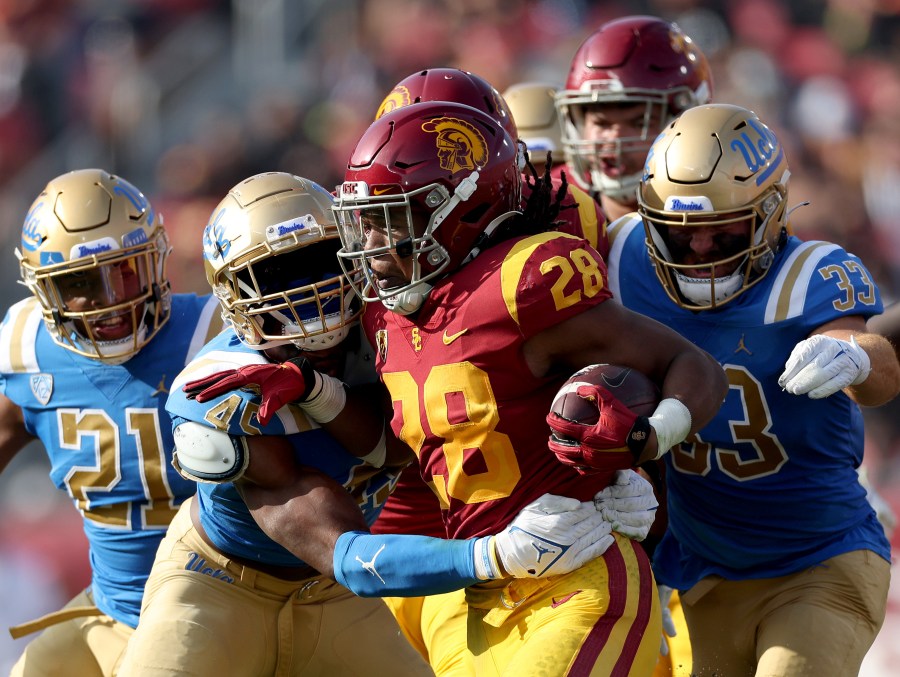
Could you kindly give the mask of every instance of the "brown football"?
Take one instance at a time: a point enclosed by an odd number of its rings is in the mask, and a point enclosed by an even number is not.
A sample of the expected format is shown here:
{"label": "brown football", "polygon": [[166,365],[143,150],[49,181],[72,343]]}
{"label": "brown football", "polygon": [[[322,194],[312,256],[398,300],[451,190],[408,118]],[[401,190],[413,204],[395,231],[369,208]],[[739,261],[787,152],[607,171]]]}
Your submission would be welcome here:
{"label": "brown football", "polygon": [[597,423],[598,417],[598,409],[594,404],[577,395],[577,388],[583,384],[591,384],[603,386],[636,414],[650,416],[660,400],[660,393],[655,383],[642,373],[629,367],[606,364],[595,364],[583,368],[566,380],[557,393],[551,407],[552,411],[567,420],[590,425]]}

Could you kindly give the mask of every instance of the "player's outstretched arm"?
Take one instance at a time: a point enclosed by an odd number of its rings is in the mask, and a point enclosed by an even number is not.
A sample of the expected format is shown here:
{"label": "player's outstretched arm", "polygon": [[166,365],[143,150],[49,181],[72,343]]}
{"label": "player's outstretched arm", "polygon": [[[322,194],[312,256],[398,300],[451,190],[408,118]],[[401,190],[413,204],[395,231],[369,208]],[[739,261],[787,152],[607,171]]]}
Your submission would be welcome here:
{"label": "player's outstretched arm", "polygon": [[186,384],[183,389],[189,399],[206,402],[231,391],[243,388],[252,388],[258,391],[261,402],[257,415],[260,424],[266,425],[281,408],[290,403],[299,405],[308,416],[324,427],[345,449],[376,467],[408,463],[414,458],[410,449],[391,436],[384,414],[383,398],[386,391],[377,384],[367,384],[349,388],[338,379],[315,370],[307,359],[301,356],[282,362],[248,366],[219,372]]}
{"label": "player's outstretched arm", "polygon": [[614,541],[610,523],[591,501],[582,503],[575,499],[546,495],[526,507],[509,526],[494,536],[465,540],[454,540],[408,535],[371,535],[352,496],[334,480],[315,469],[295,465],[290,442],[279,436],[249,437],[250,463],[236,485],[255,519],[268,536],[325,575],[330,575],[361,596],[417,596],[450,591],[485,580],[510,576],[535,577],[568,572],[603,554]]}
{"label": "player's outstretched arm", "polygon": [[900,391],[900,363],[893,347],[884,336],[866,331],[866,323],[860,315],[840,318],[819,327],[795,346],[779,379],[779,385],[791,394],[808,396],[813,399],[825,398],[841,390],[861,406],[879,406],[893,399]]}

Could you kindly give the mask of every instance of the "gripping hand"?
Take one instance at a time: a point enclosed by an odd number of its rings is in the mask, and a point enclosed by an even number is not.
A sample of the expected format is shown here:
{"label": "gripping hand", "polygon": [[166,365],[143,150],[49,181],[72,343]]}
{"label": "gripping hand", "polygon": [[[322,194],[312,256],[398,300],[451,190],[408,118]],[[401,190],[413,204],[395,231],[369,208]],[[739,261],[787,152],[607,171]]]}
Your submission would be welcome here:
{"label": "gripping hand", "polygon": [[816,334],[798,343],[793,350],[778,381],[779,385],[793,395],[807,394],[812,400],[827,397],[850,385],[858,385],[866,379],[871,371],[870,360],[867,353],[858,346],[854,337],[847,341],[821,334]]}
{"label": "gripping hand", "polygon": [[630,452],[635,460],[640,456],[649,437],[650,425],[647,416],[638,416],[602,386],[587,384],[578,387],[576,395],[596,405],[598,412],[598,422],[592,425],[567,420],[551,411],[546,418],[552,432],[548,446],[562,463],[575,467],[579,472],[588,473],[592,469],[609,468],[609,462],[606,458],[612,452]]}
{"label": "gripping hand", "polygon": [[595,495],[594,502],[597,509],[611,525],[613,530],[629,538],[640,541],[645,539],[656,517],[656,513],[659,503],[654,493],[652,484],[634,470],[617,470],[612,484]]}
{"label": "gripping hand", "polygon": [[580,503],[577,499],[546,494],[525,507],[507,528],[492,538],[497,556],[507,574],[516,577],[538,577],[567,573],[600,556],[614,543],[610,525],[591,502]]}
{"label": "gripping hand", "polygon": [[259,391],[262,401],[257,417],[261,425],[266,425],[281,407],[291,402],[303,401],[310,393],[315,383],[316,372],[305,357],[297,357],[282,363],[251,365],[221,372],[188,383],[182,388],[189,399],[195,399],[199,402],[205,402],[227,392],[252,385]]}

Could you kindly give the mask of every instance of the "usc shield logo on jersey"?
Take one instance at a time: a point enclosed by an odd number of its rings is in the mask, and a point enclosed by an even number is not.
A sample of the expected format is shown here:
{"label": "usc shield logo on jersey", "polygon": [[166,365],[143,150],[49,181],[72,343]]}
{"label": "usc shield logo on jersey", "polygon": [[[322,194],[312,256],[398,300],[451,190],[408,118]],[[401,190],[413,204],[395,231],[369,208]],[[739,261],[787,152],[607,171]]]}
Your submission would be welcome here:
{"label": "usc shield logo on jersey", "polygon": [[487,144],[481,132],[471,124],[461,119],[449,117],[440,117],[421,124],[424,131],[437,134],[436,144],[441,168],[450,171],[452,175],[457,172],[466,170],[473,171],[486,165],[488,158]]}

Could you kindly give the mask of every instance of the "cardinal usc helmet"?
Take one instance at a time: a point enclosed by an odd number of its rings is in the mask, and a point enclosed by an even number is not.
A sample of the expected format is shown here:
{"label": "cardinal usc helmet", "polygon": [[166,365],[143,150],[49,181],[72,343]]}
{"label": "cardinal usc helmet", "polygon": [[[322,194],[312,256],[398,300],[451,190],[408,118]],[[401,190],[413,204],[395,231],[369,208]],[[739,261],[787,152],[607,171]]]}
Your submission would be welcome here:
{"label": "cardinal usc helmet", "polygon": [[483,78],[473,73],[455,68],[433,68],[415,72],[398,82],[383,100],[376,114],[376,119],[398,108],[416,103],[435,101],[453,102],[470,106],[487,114],[496,120],[513,139],[519,138],[514,119],[505,100],[496,89]]}
{"label": "cardinal usc helmet", "polygon": [[206,277],[221,305],[223,316],[243,342],[259,350],[290,342],[305,350],[325,349],[342,341],[358,318],[360,306],[340,269],[336,254],[340,244],[332,210],[333,195],[315,182],[282,171],[254,175],[234,186],[214,210],[203,234],[203,253]]}
{"label": "cardinal usc helmet", "polygon": [[[708,310],[722,306],[759,282],[770,269],[775,255],[787,236],[787,187],[790,174],[782,146],[774,134],[752,111],[735,105],[711,104],[688,110],[670,124],[654,143],[649,152],[639,192],[639,211],[645,227],[649,252],[659,279],[674,302],[690,310]],[[712,239],[715,258],[692,256],[690,240],[702,228]]]}
{"label": "cardinal usc helmet", "polygon": [[166,277],[166,261],[170,248],[160,215],[156,214],[145,196],[128,181],[99,169],[81,169],[58,176],[49,182],[28,209],[16,255],[20,264],[21,281],[39,301],[47,330],[55,343],[80,355],[114,364],[125,362],[151,340],[169,319],[171,304],[170,285]]}
{"label": "cardinal usc helmet", "polygon": [[[603,25],[582,43],[572,60],[564,90],[557,95],[556,102],[562,124],[563,143],[569,167],[575,181],[585,190],[595,190],[618,200],[634,199],[641,171],[628,172],[625,168],[625,154],[640,153],[640,162],[653,140],[671,119],[690,107],[708,102],[712,94],[711,70],[703,53],[676,24],[648,16],[630,16],[611,21]],[[600,106],[621,106],[643,104],[642,124],[638,124],[636,133],[616,138],[589,138],[585,133],[586,114]]]}
{"label": "cardinal usc helmet", "polygon": [[[343,246],[338,255],[359,296],[365,301],[381,301],[390,309],[404,315],[419,309],[434,281],[451,272],[476,255],[496,227],[507,218],[518,213],[521,196],[521,177],[517,164],[517,144],[493,118],[469,106],[447,102],[428,102],[402,107],[377,119],[361,137],[352,155],[334,207]],[[412,269],[409,279],[388,287],[388,280],[379,281],[371,263],[393,256],[408,261]],[[377,246],[370,241],[373,232],[384,240]]]}
{"label": "cardinal usc helmet", "polygon": [[555,104],[555,97],[558,90],[556,86],[539,82],[524,82],[510,86],[502,95],[508,106],[518,130],[520,139],[526,146],[529,151],[544,153],[551,152],[554,165],[564,161],[560,124]]}

